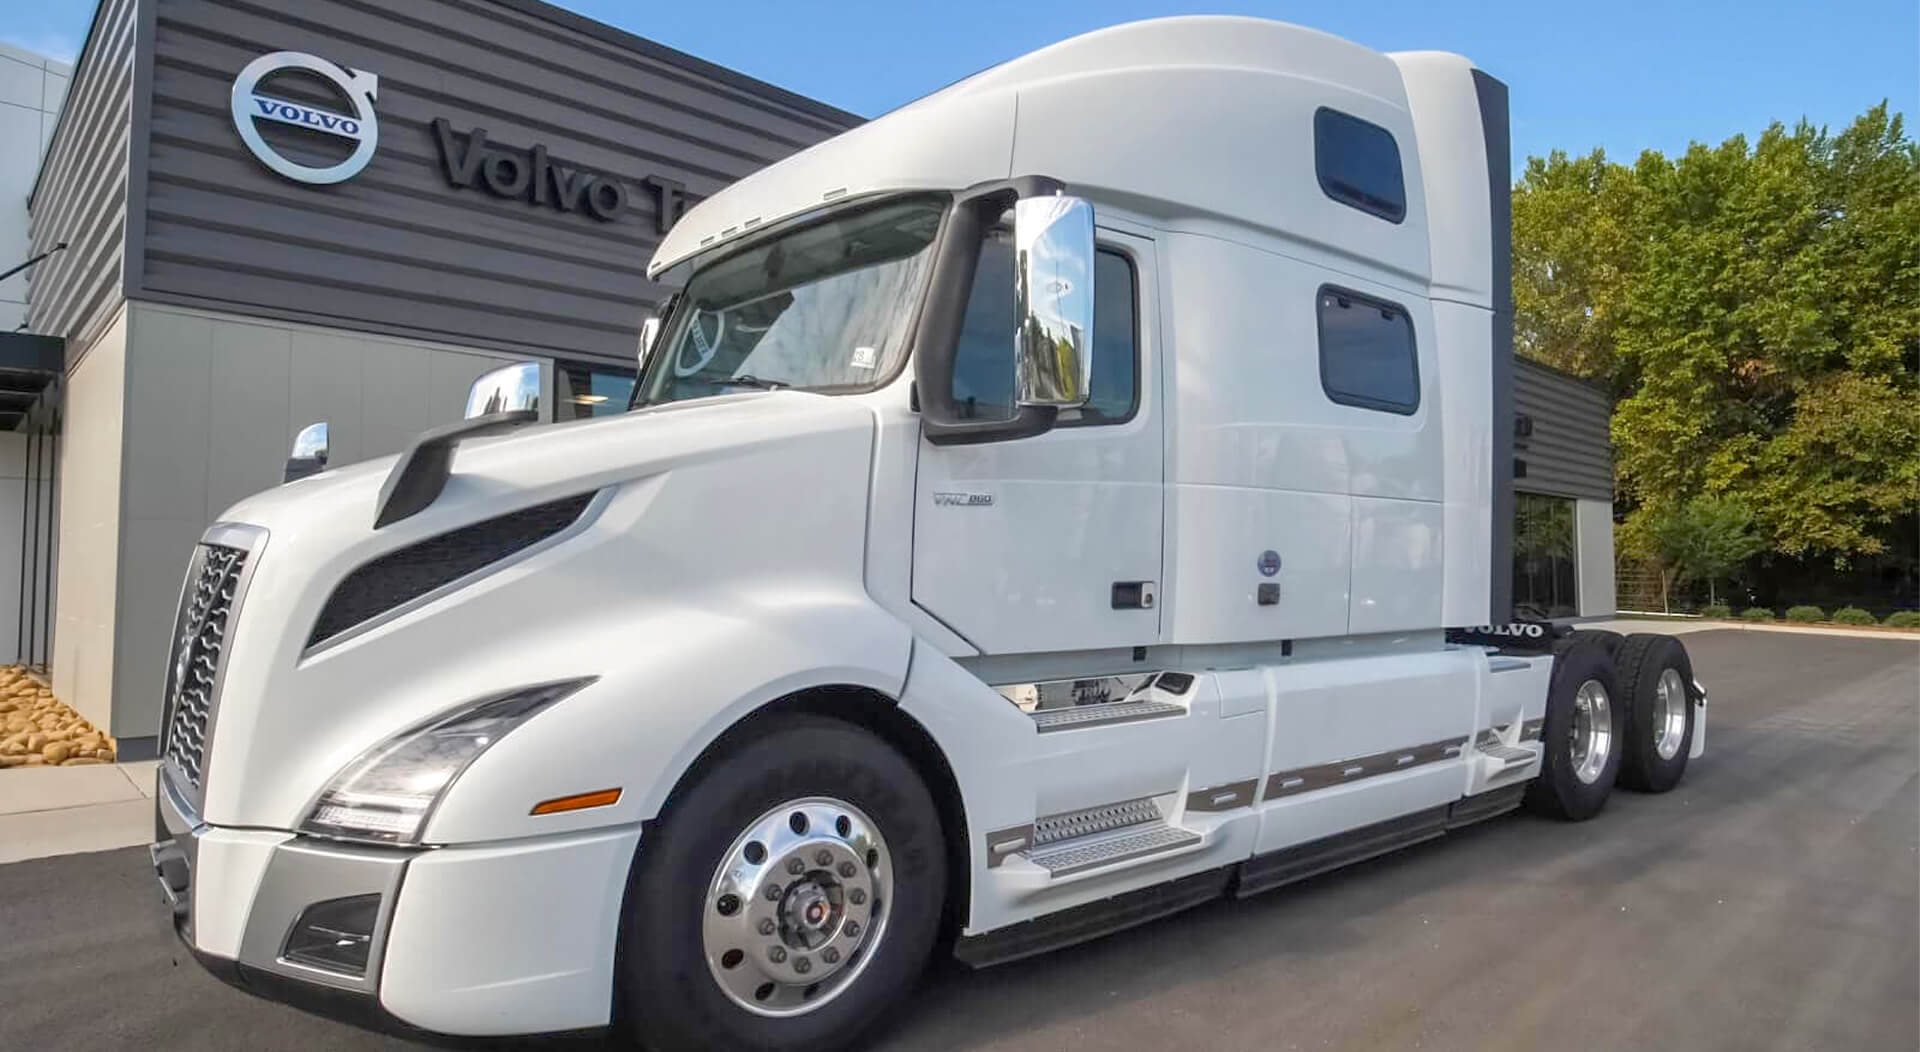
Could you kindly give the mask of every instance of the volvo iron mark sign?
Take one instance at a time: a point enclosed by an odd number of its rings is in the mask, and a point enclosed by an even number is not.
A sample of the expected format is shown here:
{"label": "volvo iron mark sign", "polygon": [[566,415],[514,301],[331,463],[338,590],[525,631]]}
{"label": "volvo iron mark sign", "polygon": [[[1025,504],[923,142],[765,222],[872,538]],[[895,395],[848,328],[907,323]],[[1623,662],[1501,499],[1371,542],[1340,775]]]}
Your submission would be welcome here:
{"label": "volvo iron mark sign", "polygon": [[[314,185],[334,184],[353,177],[367,165],[377,148],[378,126],[374,108],[379,79],[373,73],[350,70],[324,59],[298,52],[282,51],[261,56],[247,65],[236,78],[231,91],[231,112],[241,140],[264,166],[285,178]],[[256,123],[263,120],[298,126],[355,143],[354,149],[345,159],[324,167],[308,166],[283,155],[263,138]],[[337,87],[352,107],[353,113],[338,113],[262,93],[256,89],[263,79],[285,70],[301,70],[323,78]]]}

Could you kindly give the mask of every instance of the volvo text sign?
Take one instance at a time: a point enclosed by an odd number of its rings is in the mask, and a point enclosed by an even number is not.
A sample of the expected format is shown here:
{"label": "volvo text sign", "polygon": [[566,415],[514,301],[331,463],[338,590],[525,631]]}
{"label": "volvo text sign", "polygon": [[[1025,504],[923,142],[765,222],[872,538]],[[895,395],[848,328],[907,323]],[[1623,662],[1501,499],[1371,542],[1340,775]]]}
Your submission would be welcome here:
{"label": "volvo text sign", "polygon": [[[283,51],[262,56],[249,63],[236,78],[231,91],[231,110],[236,129],[247,147],[263,165],[285,178],[314,185],[334,184],[353,177],[367,165],[377,148],[378,128],[374,105],[379,80],[375,74],[350,70],[321,58],[299,52]],[[327,166],[312,166],[287,158],[264,139],[257,124],[262,120],[301,127],[356,144],[347,158]],[[302,70],[332,83],[347,98],[352,113],[341,113],[261,93],[256,87],[267,77],[286,70]]]}

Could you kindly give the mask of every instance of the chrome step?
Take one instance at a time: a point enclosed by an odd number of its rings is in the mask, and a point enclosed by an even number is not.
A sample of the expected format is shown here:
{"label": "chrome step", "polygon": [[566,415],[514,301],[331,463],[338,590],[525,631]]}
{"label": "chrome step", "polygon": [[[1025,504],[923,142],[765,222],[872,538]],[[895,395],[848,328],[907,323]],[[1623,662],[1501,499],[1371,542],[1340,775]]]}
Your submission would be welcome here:
{"label": "chrome step", "polygon": [[1029,713],[1039,733],[1086,728],[1180,715],[1187,711],[1183,705],[1165,702],[1145,700],[1141,701],[1113,702],[1033,711]]}
{"label": "chrome step", "polygon": [[1202,838],[1198,833],[1157,822],[1149,825],[1088,840],[1079,838],[1029,852],[1028,860],[1048,871],[1051,877],[1058,878],[1096,868],[1177,850],[1200,842]]}
{"label": "chrome step", "polygon": [[1154,800],[1149,797],[1109,804],[1042,817],[1033,824],[1032,840],[1034,848],[1042,848],[1065,841],[1110,832],[1126,827],[1163,822],[1163,816]]}
{"label": "chrome step", "polygon": [[1477,751],[1485,755],[1502,761],[1504,769],[1528,763],[1536,759],[1537,754],[1529,749],[1492,742],[1477,745]]}

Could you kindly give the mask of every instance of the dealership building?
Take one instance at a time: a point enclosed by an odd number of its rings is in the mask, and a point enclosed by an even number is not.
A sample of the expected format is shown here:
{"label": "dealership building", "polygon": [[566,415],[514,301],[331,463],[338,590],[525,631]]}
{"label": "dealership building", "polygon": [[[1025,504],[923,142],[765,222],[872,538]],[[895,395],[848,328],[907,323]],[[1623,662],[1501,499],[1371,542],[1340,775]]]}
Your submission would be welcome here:
{"label": "dealership building", "polygon": [[[238,498],[280,482],[292,435],[310,423],[328,423],[331,466],[397,452],[419,431],[460,418],[470,382],[498,364],[533,359],[543,364],[542,417],[559,420],[624,410],[641,318],[668,295],[644,274],[658,239],[687,205],[744,175],[858,123],[862,118],[534,0],[421,0],[394,6],[331,0],[103,0],[73,68],[13,51],[0,53],[0,119],[27,107],[26,72],[35,62],[32,131],[43,155],[0,172],[0,270],[45,255],[0,285],[0,309],[18,309],[0,348],[0,539],[0,609],[15,615],[15,659],[47,667],[57,695],[119,738],[124,759],[153,754],[161,712],[161,686],[182,572],[202,531]],[[1612,613],[1611,473],[1605,393],[1523,362],[1516,369],[1516,600],[1545,617]]]}

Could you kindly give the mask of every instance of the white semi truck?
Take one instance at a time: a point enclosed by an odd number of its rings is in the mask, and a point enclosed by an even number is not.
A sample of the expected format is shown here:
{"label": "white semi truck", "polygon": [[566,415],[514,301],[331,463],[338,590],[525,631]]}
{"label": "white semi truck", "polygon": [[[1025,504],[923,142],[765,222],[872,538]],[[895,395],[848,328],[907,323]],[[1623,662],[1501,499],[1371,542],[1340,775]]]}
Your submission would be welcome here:
{"label": "white semi truck", "polygon": [[936,946],[976,966],[1045,951],[1227,895],[1249,895],[1522,806],[1574,821],[1594,816],[1615,784],[1670,789],[1704,745],[1704,695],[1676,641],[1526,626],[1466,631],[1507,618],[1511,504],[1506,88],[1456,54],[1384,54],[1299,27],[1241,18],[1177,18],[1096,31],[993,68],[749,177],[692,208],[661,244],[649,273],[683,290],[650,334],[629,414],[533,428],[514,374],[478,386],[468,422],[426,434],[401,456],[322,472],[240,502],[192,555],[169,669],[155,862],[181,937],[206,967],[254,992],[379,1024],[464,1036],[615,1027],[652,1047],[841,1047],[907,994]]}

